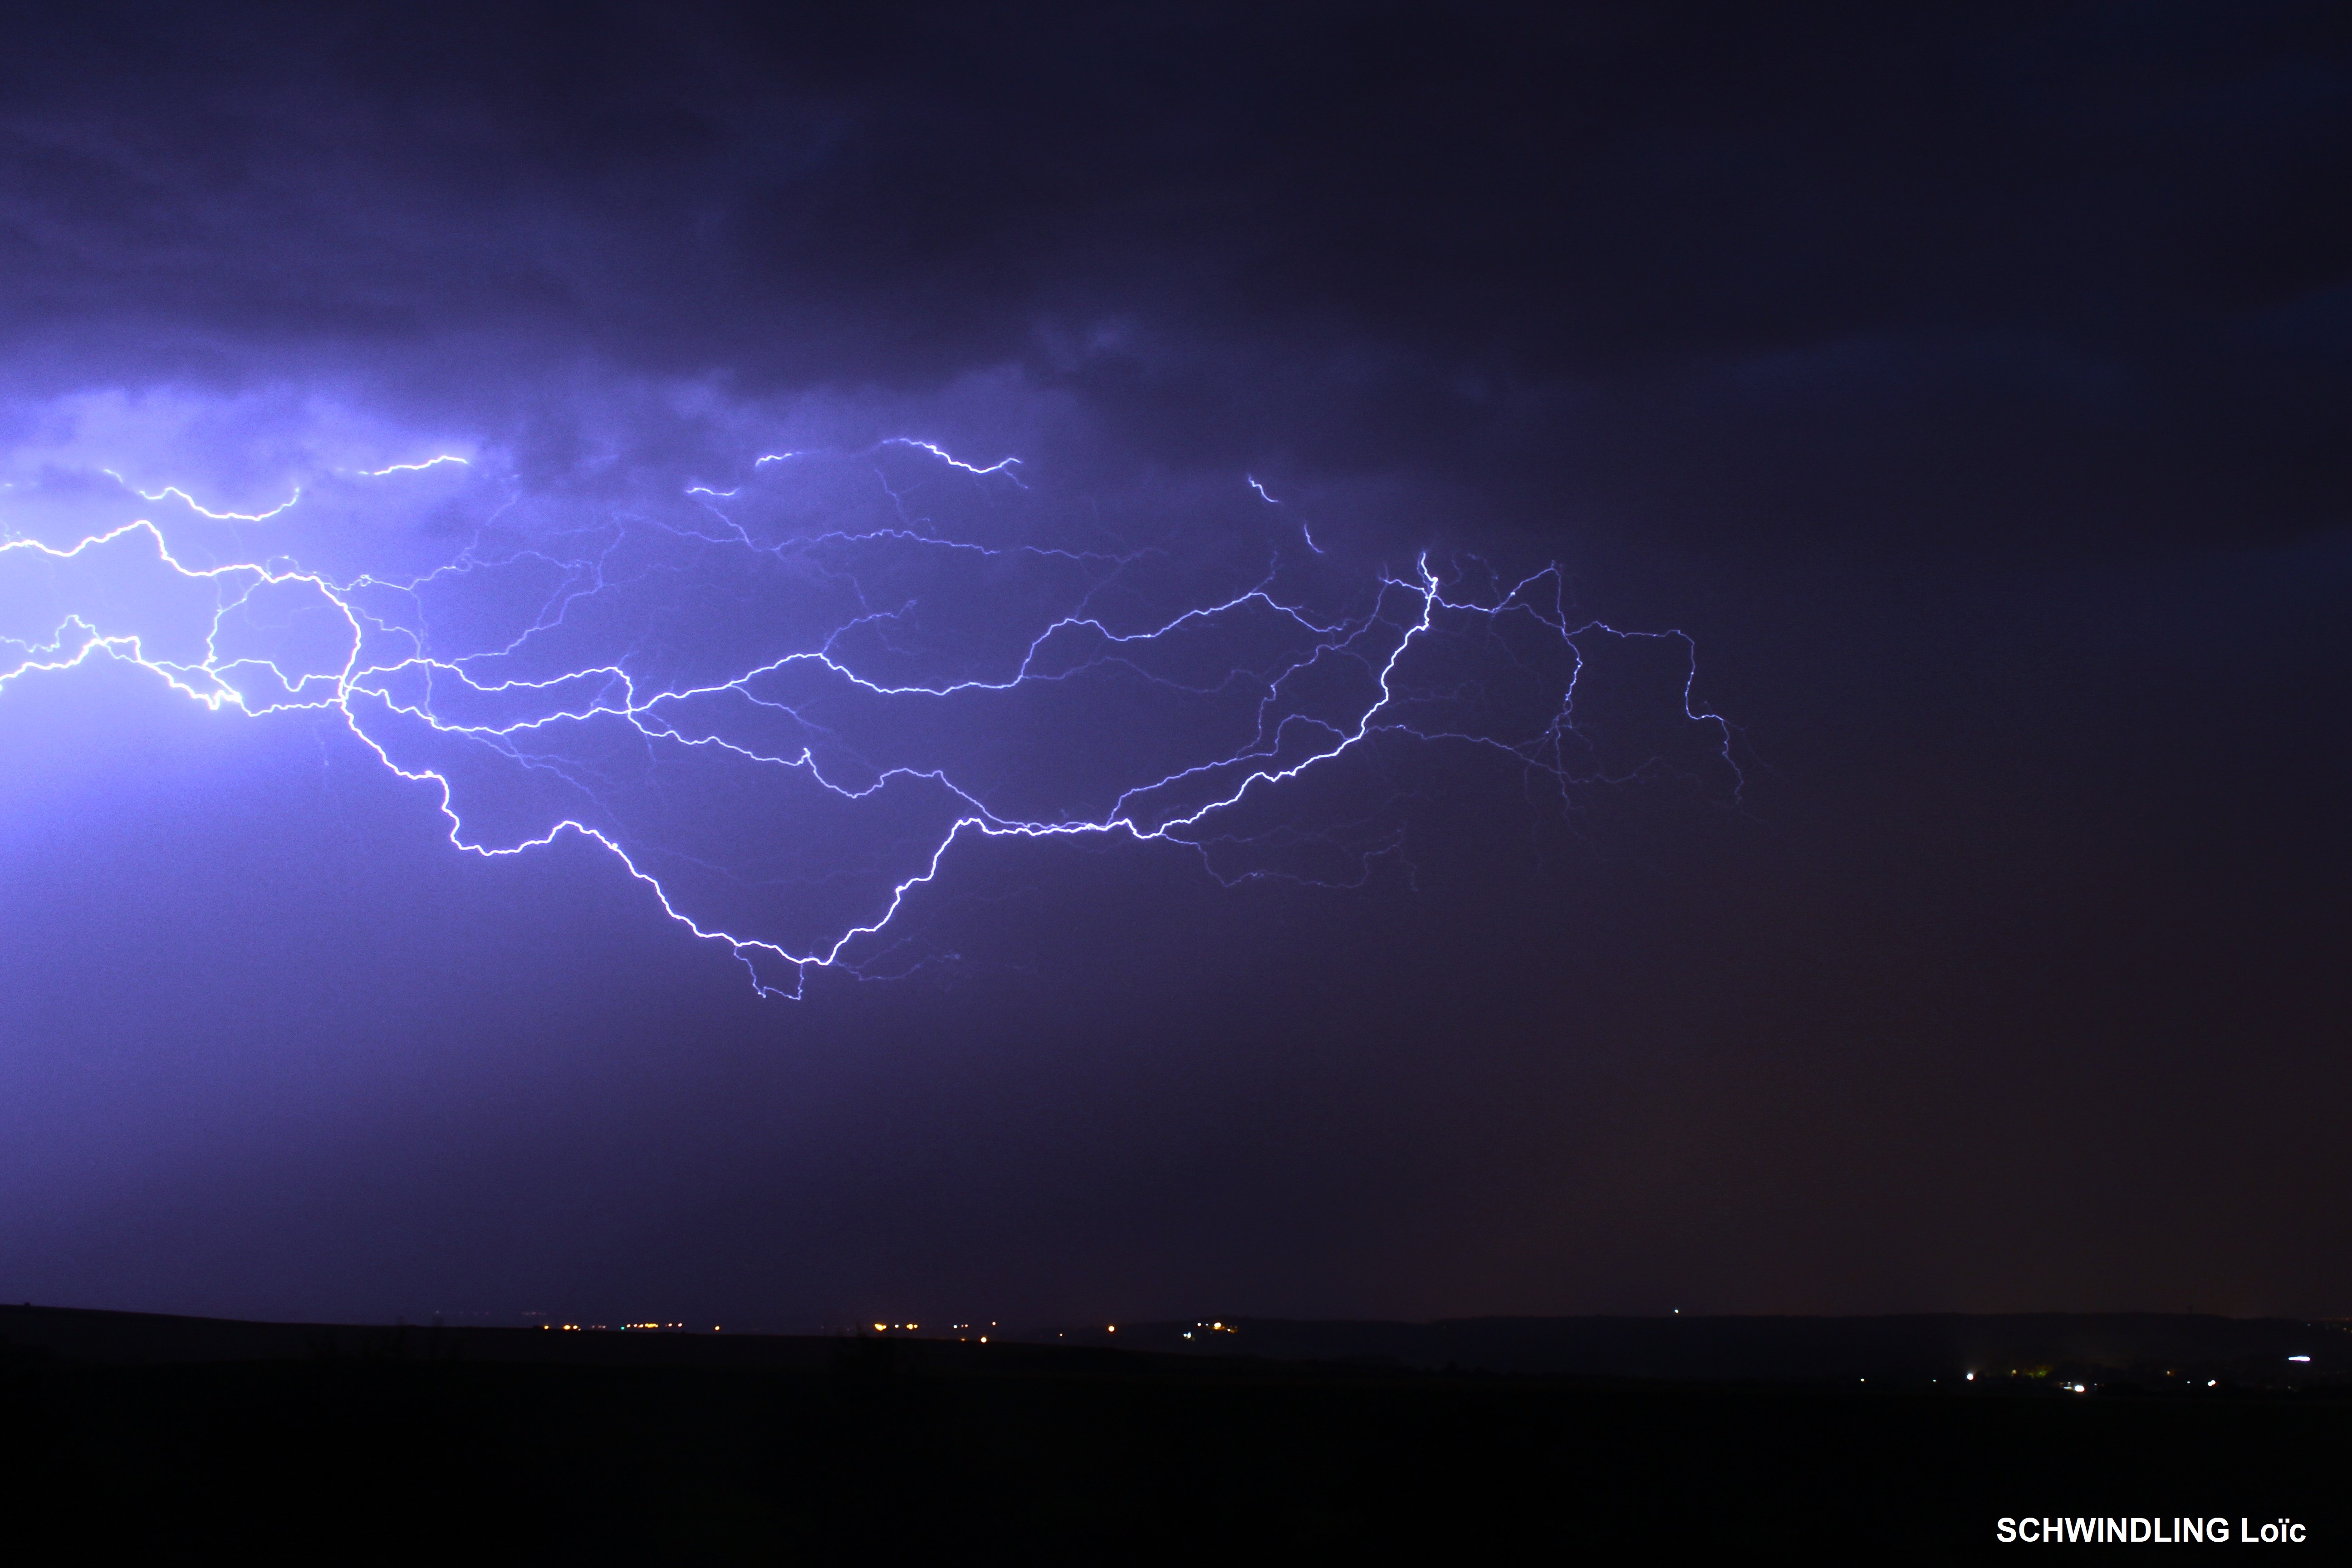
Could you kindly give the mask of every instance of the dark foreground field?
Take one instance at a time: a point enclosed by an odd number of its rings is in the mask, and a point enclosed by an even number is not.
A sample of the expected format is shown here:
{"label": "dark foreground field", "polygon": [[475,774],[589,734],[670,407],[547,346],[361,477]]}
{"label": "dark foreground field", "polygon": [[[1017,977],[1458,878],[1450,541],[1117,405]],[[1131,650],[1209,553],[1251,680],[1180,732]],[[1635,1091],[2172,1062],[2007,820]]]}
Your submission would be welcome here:
{"label": "dark foreground field", "polygon": [[[2044,1378],[1947,1388],[1813,1383],[1565,1380],[1012,1345],[340,1330],[225,1324],[211,1338],[157,1321],[4,1310],[0,1465],[13,1557],[32,1563],[122,1553],[404,1562],[494,1555],[512,1561],[1168,1562],[1278,1551],[1294,1559],[1624,1560],[1695,1545],[1740,1558],[1769,1548],[1916,1562],[1993,1552],[2000,1516],[2145,1516],[2302,1521],[2309,1544],[2250,1552],[2334,1560],[2344,1551],[2352,1404],[2339,1388],[2064,1393]],[[2197,1560],[2226,1560],[2234,1550],[2188,1545]]]}

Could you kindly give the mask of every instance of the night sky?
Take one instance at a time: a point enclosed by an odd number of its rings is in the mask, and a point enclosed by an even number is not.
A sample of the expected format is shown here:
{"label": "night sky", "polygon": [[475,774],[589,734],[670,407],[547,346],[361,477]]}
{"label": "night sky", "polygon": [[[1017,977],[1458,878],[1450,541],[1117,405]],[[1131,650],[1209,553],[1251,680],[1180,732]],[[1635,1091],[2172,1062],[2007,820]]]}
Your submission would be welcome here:
{"label": "night sky", "polygon": [[[856,678],[793,663],[656,742],[606,713],[488,744],[400,715],[431,684],[415,668],[339,707],[213,708],[105,652],[0,685],[0,1299],[253,1317],[520,1321],[522,1312],[786,1327],[867,1320],[2096,1310],[2352,1314],[2345,730],[2352,614],[2352,12],[2231,5],[1480,6],[72,6],[6,22],[0,68],[0,536],[56,550],[143,518],[194,570],[242,561],[323,575],[442,668],[430,709],[453,725],[517,722],[488,685],[596,669],[546,702],[698,689],[822,646]],[[942,778],[1006,822],[1102,822],[1128,789],[1248,746],[1257,678],[1340,626],[1360,638],[1282,688],[1272,768],[1341,738],[1433,582],[1446,603],[1363,742],[1181,835],[966,833],[884,929],[807,971],[698,938],[595,841],[479,856],[592,818],[693,918],[807,953],[876,914],[958,813]],[[73,626],[186,644],[188,595],[146,554],[0,553],[1,668]],[[332,689],[341,620],[291,582],[222,634]],[[677,738],[696,724],[800,757],[755,766]],[[907,691],[1009,681],[1043,627],[1078,615],[1017,690]]]}

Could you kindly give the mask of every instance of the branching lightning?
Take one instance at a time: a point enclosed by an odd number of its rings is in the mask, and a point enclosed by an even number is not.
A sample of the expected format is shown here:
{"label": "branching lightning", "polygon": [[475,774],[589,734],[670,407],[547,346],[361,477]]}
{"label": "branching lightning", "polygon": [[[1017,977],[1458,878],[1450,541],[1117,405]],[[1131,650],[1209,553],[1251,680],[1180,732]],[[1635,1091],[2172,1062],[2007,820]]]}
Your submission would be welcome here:
{"label": "branching lightning", "polygon": [[[106,658],[142,668],[214,711],[330,715],[383,768],[430,791],[459,852],[507,858],[576,836],[607,851],[673,921],[733,953],[763,995],[800,996],[812,969],[873,973],[882,933],[977,839],[1091,839],[1183,847],[1222,881],[1277,875],[1346,886],[1401,846],[1400,789],[1380,765],[1383,746],[1448,744],[1494,753],[1566,802],[1570,784],[1706,769],[1738,789],[1728,724],[1696,704],[1690,639],[1572,620],[1556,566],[1508,582],[1419,559],[1338,593],[1311,536],[1304,557],[1275,538],[1220,587],[1172,549],[972,538],[908,506],[912,488],[1022,484],[1015,458],[976,466],[929,442],[900,437],[882,445],[928,470],[894,483],[876,450],[841,458],[887,499],[888,515],[809,527],[793,452],[758,457],[741,484],[684,486],[683,511],[518,531],[493,508],[466,544],[422,573],[330,574],[278,555],[214,560],[144,516],[60,539],[0,535],[0,689]],[[1664,743],[1597,742],[1577,710],[1591,647],[1666,649],[1680,675],[1678,710],[1654,715]],[[127,492],[213,523],[270,524],[304,501],[303,489],[268,511],[210,510],[176,485],[143,491],[108,471]],[[346,475],[403,486],[470,460],[447,454]]]}

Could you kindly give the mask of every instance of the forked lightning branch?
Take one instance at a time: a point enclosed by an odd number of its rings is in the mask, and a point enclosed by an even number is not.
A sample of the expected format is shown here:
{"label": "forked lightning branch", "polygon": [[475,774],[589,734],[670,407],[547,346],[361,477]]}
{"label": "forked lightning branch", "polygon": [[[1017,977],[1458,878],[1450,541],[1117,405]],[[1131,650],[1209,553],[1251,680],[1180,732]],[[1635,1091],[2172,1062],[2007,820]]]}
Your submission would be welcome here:
{"label": "forked lightning branch", "polygon": [[[121,660],[224,716],[326,715],[381,766],[428,792],[458,852],[512,857],[575,836],[605,850],[671,919],[734,953],[763,994],[799,996],[812,969],[876,973],[886,931],[979,839],[1107,839],[1183,848],[1223,882],[1266,877],[1352,886],[1401,850],[1414,796],[1391,764],[1395,747],[1461,747],[1494,758],[1564,810],[1572,787],[1670,773],[1737,795],[1729,725],[1696,701],[1691,640],[1573,618],[1558,566],[1511,578],[1426,554],[1339,583],[1331,547],[1249,478],[1268,526],[1236,547],[1024,535],[1010,509],[1031,495],[1013,458],[969,463],[929,442],[894,440],[859,453],[761,455],[731,484],[696,482],[647,505],[563,503],[444,455],[356,469],[244,511],[106,468],[78,529],[0,523],[0,689]],[[1591,655],[1630,649],[1669,658],[1675,679],[1639,717],[1595,729],[1580,710]],[[410,556],[457,512],[471,521],[437,560],[392,568],[358,559],[375,539]]]}

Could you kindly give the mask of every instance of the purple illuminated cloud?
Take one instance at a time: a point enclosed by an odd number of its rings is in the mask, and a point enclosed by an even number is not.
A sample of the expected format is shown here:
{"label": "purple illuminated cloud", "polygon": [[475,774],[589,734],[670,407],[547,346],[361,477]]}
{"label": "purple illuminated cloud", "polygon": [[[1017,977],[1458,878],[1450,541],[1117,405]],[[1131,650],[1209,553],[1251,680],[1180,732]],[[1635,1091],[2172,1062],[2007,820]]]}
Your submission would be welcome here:
{"label": "purple illuminated cloud", "polygon": [[[856,447],[744,451],[722,475],[585,462],[552,483],[482,442],[424,442],[321,402],[94,398],[53,410],[13,463],[0,554],[0,690],[101,658],[133,662],[222,714],[325,713],[443,813],[452,846],[474,856],[511,856],[575,835],[603,846],[671,918],[734,952],[764,994],[800,995],[811,970],[894,973],[910,961],[881,934],[979,838],[1091,839],[1184,849],[1219,880],[1273,876],[1349,887],[1402,847],[1414,792],[1395,763],[1398,747],[1470,746],[1505,758],[1563,810],[1570,784],[1671,771],[1737,793],[1727,724],[1692,704],[1688,638],[1576,622],[1554,567],[1503,579],[1477,563],[1345,563],[1252,477],[1234,476],[1232,509],[1177,524],[1113,526],[1058,499],[1008,453],[966,458],[930,439],[898,436]],[[1593,721],[1587,655],[1641,644],[1668,655],[1674,679]]]}

